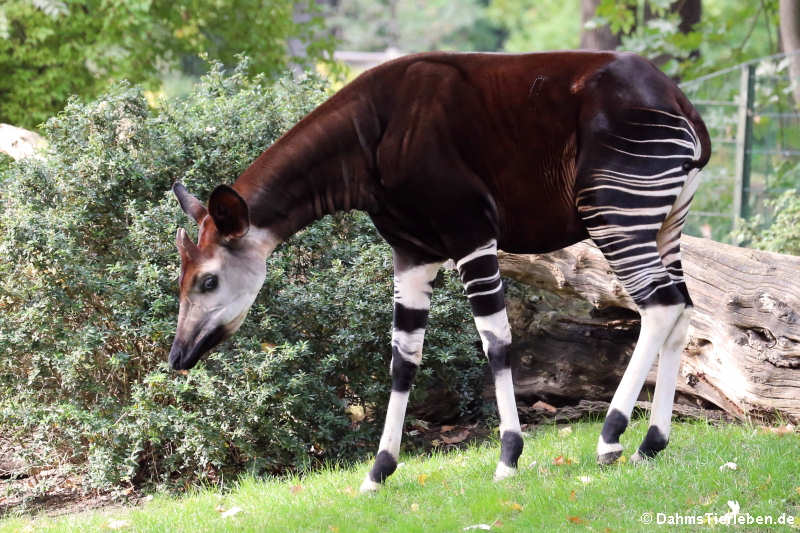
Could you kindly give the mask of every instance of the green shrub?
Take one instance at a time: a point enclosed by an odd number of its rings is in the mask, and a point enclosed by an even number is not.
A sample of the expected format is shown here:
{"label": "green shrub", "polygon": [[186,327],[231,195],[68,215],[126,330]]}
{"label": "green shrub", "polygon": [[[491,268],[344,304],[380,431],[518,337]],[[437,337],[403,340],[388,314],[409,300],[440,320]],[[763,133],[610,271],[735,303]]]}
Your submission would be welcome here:
{"label": "green shrub", "polygon": [[[269,261],[266,284],[240,332],[186,376],[170,373],[165,363],[176,321],[179,260],[173,243],[176,226],[190,225],[168,190],[177,177],[203,199],[217,183],[233,181],[263,149],[327,96],[326,84],[313,78],[267,84],[262,77],[248,78],[245,62],[228,75],[216,64],[186,99],[162,101],[158,113],[149,108],[141,91],[123,84],[89,105],[73,101],[43,128],[51,146],[43,160],[29,159],[6,170],[0,217],[0,383],[0,433],[13,439],[27,457],[40,465],[68,461],[87,472],[93,487],[128,482],[188,482],[240,471],[271,472],[374,453],[388,395],[392,277],[390,253],[363,214],[328,216],[282,245]],[[419,374],[412,404],[420,404],[431,391],[451,402],[453,416],[477,407],[484,369],[472,321],[455,274],[440,274],[426,345],[424,370]],[[364,423],[354,423],[345,411],[351,405],[362,405],[370,415]]]}
{"label": "green shrub", "polygon": [[790,190],[771,200],[766,201],[767,213],[763,214],[758,214],[747,220],[738,219],[732,235],[734,241],[748,247],[769,251],[795,255],[800,255],[800,200],[800,194],[794,190]]}

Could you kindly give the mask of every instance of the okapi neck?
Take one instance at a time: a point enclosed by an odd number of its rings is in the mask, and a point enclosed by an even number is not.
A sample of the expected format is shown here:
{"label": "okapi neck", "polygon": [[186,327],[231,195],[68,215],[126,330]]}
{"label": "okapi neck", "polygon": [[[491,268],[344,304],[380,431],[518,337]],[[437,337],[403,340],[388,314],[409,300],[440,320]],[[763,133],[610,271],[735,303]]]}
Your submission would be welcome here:
{"label": "okapi neck", "polygon": [[280,239],[285,240],[304,227],[328,214],[355,209],[370,211],[376,206],[374,180],[375,153],[380,134],[378,119],[367,99],[348,95],[335,95],[306,117],[264,152],[237,180],[233,186],[249,205],[251,223],[272,233]]}

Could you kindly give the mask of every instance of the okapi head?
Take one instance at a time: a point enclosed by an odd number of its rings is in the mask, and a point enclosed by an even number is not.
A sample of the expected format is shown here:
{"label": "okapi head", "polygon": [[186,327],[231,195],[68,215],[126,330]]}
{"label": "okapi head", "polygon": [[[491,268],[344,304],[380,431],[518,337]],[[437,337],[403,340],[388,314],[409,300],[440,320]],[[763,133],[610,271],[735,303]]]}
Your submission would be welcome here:
{"label": "okapi head", "polygon": [[180,307],[176,334],[169,356],[170,366],[177,371],[191,369],[205,353],[238,330],[255,299],[266,276],[266,258],[268,251],[253,234],[259,232],[250,230],[249,208],[243,198],[232,188],[226,185],[216,187],[210,197],[207,208],[180,183],[175,183],[173,190],[184,212],[191,216],[199,225],[197,245],[190,239],[183,228],[178,229],[176,240],[181,259],[181,272],[179,280]]}

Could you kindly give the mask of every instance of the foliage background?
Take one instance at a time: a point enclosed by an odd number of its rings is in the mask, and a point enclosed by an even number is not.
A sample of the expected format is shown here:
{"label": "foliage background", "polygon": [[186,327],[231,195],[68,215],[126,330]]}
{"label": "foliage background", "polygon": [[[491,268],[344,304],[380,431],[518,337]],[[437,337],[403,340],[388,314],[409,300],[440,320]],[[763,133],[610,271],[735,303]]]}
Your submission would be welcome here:
{"label": "foliage background", "polygon": [[[251,57],[250,72],[276,76],[291,62],[308,69],[318,61],[331,61],[334,40],[324,30],[319,6],[313,1],[270,0],[267,4],[259,0],[4,0],[0,5],[0,104],[0,121],[31,129],[62,109],[70,94],[92,99],[122,78],[156,90],[167,72],[180,71],[197,74],[206,68],[197,55],[203,54],[230,67],[236,64],[235,54],[244,53]],[[287,53],[287,41],[290,37],[306,44],[305,55],[290,57]],[[302,11],[306,17],[294,17],[296,9]]]}
{"label": "foliage background", "polygon": [[[219,182],[230,182],[268,145],[328,95],[325,83],[315,78],[269,84],[263,76],[247,77],[247,61],[228,74],[218,62],[187,98],[161,101],[159,113],[150,109],[141,90],[122,83],[91,104],[72,101],[43,127],[51,145],[43,158],[15,163],[2,173],[3,192],[0,219],[0,323],[0,432],[13,440],[32,465],[72,464],[88,473],[92,486],[148,481],[158,483],[203,479],[215,481],[227,471],[273,472],[373,453],[390,387],[389,376],[392,275],[390,252],[363,215],[329,217],[295,236],[269,260],[267,282],[239,334],[186,376],[168,372],[165,363],[177,315],[178,255],[173,245],[176,227],[187,222],[168,189],[177,177],[202,199]],[[432,390],[453,416],[479,408],[484,362],[457,276],[442,274],[438,282],[423,365],[411,405],[421,405]],[[356,405],[367,412],[368,423],[354,422],[346,411]]]}

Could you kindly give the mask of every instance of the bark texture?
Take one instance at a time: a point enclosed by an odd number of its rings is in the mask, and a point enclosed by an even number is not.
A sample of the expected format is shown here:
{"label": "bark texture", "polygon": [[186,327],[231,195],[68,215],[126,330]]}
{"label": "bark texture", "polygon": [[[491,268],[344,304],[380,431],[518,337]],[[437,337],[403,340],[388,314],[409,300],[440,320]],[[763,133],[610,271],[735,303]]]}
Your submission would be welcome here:
{"label": "bark texture", "polygon": [[[707,240],[684,236],[682,240],[683,263],[689,290],[695,305],[690,331],[690,341],[683,356],[678,385],[679,397],[707,407],[708,402],[740,418],[779,415],[796,422],[800,419],[800,257],[743,249]],[[639,321],[634,304],[596,247],[586,241],[559,251],[540,255],[501,254],[500,263],[504,275],[525,285],[545,290],[542,297],[510,297],[508,305],[515,339],[515,385],[522,400],[537,398],[559,402],[582,399],[603,400],[610,398],[624,370],[638,334]],[[648,378],[648,385],[655,384],[655,364]]]}

